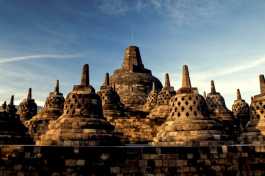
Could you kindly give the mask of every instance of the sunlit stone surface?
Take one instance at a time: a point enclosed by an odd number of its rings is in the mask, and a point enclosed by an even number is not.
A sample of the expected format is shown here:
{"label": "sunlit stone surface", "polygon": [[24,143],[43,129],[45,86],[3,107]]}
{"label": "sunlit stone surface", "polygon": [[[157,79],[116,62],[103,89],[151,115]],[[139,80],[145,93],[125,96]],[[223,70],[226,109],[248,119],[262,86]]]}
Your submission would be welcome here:
{"label": "sunlit stone surface", "polygon": [[55,120],[63,113],[64,102],[65,100],[62,93],[60,93],[59,86],[59,80],[57,80],[56,83],[56,85],[53,92],[50,92],[48,97],[47,98],[43,109],[41,109],[41,111],[31,119],[25,122],[25,125],[28,127],[30,135],[34,138],[35,141],[39,140],[40,135],[44,134],[47,131],[48,127],[50,121]]}
{"label": "sunlit stone surface", "polygon": [[23,122],[27,120],[30,120],[33,116],[37,114],[37,104],[36,104],[34,99],[32,97],[32,90],[33,89],[29,88],[27,98],[25,98],[19,105],[17,114],[18,113],[20,117],[20,118]]}
{"label": "sunlit stone surface", "polygon": [[175,96],[170,100],[170,104],[171,110],[167,119],[165,123],[158,129],[158,133],[154,139],[154,144],[166,146],[179,145],[187,145],[191,146],[198,145],[202,146],[203,145],[214,145],[223,143],[225,139],[222,130],[222,125],[218,123],[214,119],[210,118],[208,112],[207,105],[203,97],[195,91],[192,88],[189,75],[188,67],[185,65],[183,66],[182,81],[182,87],[177,91]]}
{"label": "sunlit stone surface", "polygon": [[45,145],[77,146],[100,145],[113,145],[117,144],[118,140],[113,134],[114,127],[104,118],[103,113],[101,101],[99,96],[95,93],[95,89],[90,85],[89,80],[89,68],[87,63],[83,68],[80,85],[75,85],[72,91],[67,95],[64,106],[64,111],[63,115],[56,120],[50,123],[48,130],[40,139],[36,144]]}

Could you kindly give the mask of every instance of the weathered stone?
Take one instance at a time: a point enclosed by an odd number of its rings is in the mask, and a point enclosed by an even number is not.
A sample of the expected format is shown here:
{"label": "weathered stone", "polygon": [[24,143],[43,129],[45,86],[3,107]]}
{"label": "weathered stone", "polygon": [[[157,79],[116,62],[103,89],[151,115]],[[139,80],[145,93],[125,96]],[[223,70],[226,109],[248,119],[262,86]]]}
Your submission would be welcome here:
{"label": "weathered stone", "polygon": [[[2,176],[27,175],[37,176],[50,175],[81,176],[79,175],[92,176],[110,175],[117,176],[125,176],[129,175],[133,176],[144,175],[148,176],[152,175],[156,176],[183,175],[187,176],[196,175],[216,175],[220,176],[225,175],[265,175],[265,168],[262,166],[265,164],[264,155],[265,146],[240,146],[236,145],[230,146],[224,145],[220,146],[192,147],[175,146],[167,147],[160,146],[154,147],[139,145],[135,146],[111,147],[70,147],[32,146],[28,146],[6,145],[1,147],[1,163],[0,170]],[[43,157],[37,157],[34,154],[36,149],[40,151],[37,153]],[[28,157],[23,153],[31,153],[32,155]],[[74,152],[79,149],[79,153]]]}
{"label": "weathered stone", "polygon": [[27,98],[22,101],[19,105],[18,111],[17,113],[19,114],[20,118],[23,122],[30,119],[35,115],[37,114],[37,104],[36,104],[34,99],[32,99],[32,89],[30,88],[29,87],[28,94]]}
{"label": "weathered stone", "polygon": [[46,100],[44,107],[40,112],[31,119],[25,122],[25,125],[28,127],[30,135],[34,138],[35,141],[39,140],[40,135],[44,134],[47,131],[49,122],[52,120],[56,120],[63,112],[64,102],[65,100],[62,93],[60,93],[59,88],[59,79],[58,81],[57,79],[56,84],[54,91],[49,93],[49,95]]}
{"label": "weathered stone", "polygon": [[250,110],[250,120],[247,124],[245,131],[240,135],[239,141],[240,143],[249,144],[265,144],[265,82],[264,75],[260,75],[259,77],[260,81],[260,94],[256,95],[251,99]]}
{"label": "weathered stone", "polygon": [[16,108],[14,104],[14,96],[11,96],[11,99],[9,104],[7,105],[5,101],[0,110],[0,144],[32,144],[33,142],[29,135],[28,135],[26,127],[24,126],[20,120],[19,116],[16,113]]}
{"label": "weathered stone", "polygon": [[98,93],[99,97],[100,96],[102,103],[104,117],[105,117],[110,120],[112,118],[124,116],[124,105],[121,103],[119,95],[116,92],[114,88],[110,85],[109,78],[109,73],[106,73],[105,81],[101,87],[100,86],[100,90]]}
{"label": "weathered stone", "polygon": [[152,89],[153,81],[155,84],[157,89],[160,90],[162,86],[160,82],[157,78],[153,76],[150,70],[144,68],[141,57],[140,52],[138,47],[134,46],[129,46],[125,51],[124,60],[122,68],[115,70],[113,75],[110,78],[111,85],[115,85],[115,88],[121,99],[121,102],[128,108],[138,110],[142,110],[149,93]]}
{"label": "weathered stone", "polygon": [[249,106],[241,97],[241,94],[239,89],[237,89],[237,99],[235,100],[233,105],[232,106],[232,111],[234,115],[234,116],[240,123],[241,128],[245,128],[246,125],[250,119],[250,115]]}
{"label": "weathered stone", "polygon": [[197,93],[196,89],[192,88],[189,76],[188,67],[183,65],[182,82],[182,87],[177,91],[175,96],[171,98],[170,103],[171,110],[169,115],[165,123],[158,129],[158,133],[154,139],[154,144],[163,145],[214,145],[218,144],[223,143],[226,138],[222,131],[222,125],[215,120],[209,117],[207,106],[205,101],[203,97]]}
{"label": "weathered stone", "polygon": [[169,115],[170,109],[169,103],[170,99],[177,93],[174,91],[174,87],[171,87],[168,72],[165,76],[165,84],[161,91],[159,93],[157,97],[157,99],[155,107],[153,108],[148,116],[151,119],[161,119],[163,123],[168,115]]}
{"label": "weathered stone", "polygon": [[123,143],[128,144],[147,144],[152,141],[153,138],[156,133],[157,126],[151,123],[149,119],[144,117],[140,118],[135,116],[130,116],[126,118],[116,118],[111,120],[111,124],[115,125],[115,132],[123,134],[119,136],[123,142]]}
{"label": "weathered stone", "polygon": [[225,101],[223,97],[220,93],[216,91],[213,79],[211,82],[211,92],[207,94],[206,100],[210,114],[211,116],[222,123],[223,123],[225,129],[226,128],[228,130],[235,130],[236,120],[233,116],[233,114],[226,106]]}
{"label": "weathered stone", "polygon": [[64,106],[64,110],[63,115],[54,121],[49,124],[48,130],[45,134],[41,136],[39,141],[37,141],[37,144],[46,145],[77,146],[98,145],[113,145],[117,144],[118,140],[113,134],[114,127],[104,118],[103,113],[101,101],[99,96],[95,93],[95,89],[89,84],[89,68],[87,63],[83,68],[83,71],[81,79],[81,84],[74,86],[72,91],[67,95]]}
{"label": "weathered stone", "polygon": [[154,108],[157,102],[158,93],[160,93],[156,90],[155,83],[153,83],[152,90],[149,94],[147,98],[146,102],[143,107],[143,111],[148,112]]}

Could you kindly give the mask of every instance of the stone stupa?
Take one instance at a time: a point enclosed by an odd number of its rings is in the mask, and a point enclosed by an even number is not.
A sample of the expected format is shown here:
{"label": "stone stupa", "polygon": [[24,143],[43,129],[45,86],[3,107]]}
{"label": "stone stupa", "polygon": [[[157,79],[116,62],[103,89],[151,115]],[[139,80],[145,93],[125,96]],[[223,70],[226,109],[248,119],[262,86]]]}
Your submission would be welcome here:
{"label": "stone stupa", "polygon": [[143,111],[148,112],[149,112],[154,108],[157,103],[157,99],[159,91],[156,90],[155,83],[153,83],[152,90],[149,94],[147,98],[146,102],[143,107]]}
{"label": "stone stupa", "polygon": [[6,102],[1,106],[0,111],[0,144],[6,144],[4,145],[11,144],[33,144],[33,141],[27,132],[27,128],[21,122],[19,117],[16,113],[17,110],[14,104],[14,96],[11,96],[11,99],[9,104],[7,106]]}
{"label": "stone stupa", "polygon": [[155,77],[152,74],[151,70],[146,69],[143,64],[139,49],[137,46],[130,46],[125,49],[124,59],[123,63],[122,68],[115,70],[113,74],[110,78],[111,85],[115,85],[115,88],[121,99],[121,102],[128,108],[138,111],[142,110],[147,98],[149,93],[152,89],[152,85],[154,81],[156,89],[161,90],[162,86],[160,81]]}
{"label": "stone stupa", "polygon": [[232,111],[234,115],[234,116],[236,119],[240,124],[241,128],[245,128],[247,123],[249,122],[250,118],[250,109],[248,103],[244,102],[246,101],[242,99],[241,94],[239,89],[237,89],[237,98],[234,102],[232,106]]}
{"label": "stone stupa", "polygon": [[174,86],[173,88],[170,84],[169,74],[167,72],[165,75],[165,84],[161,91],[158,94],[156,104],[154,108],[151,111],[148,117],[152,119],[162,119],[163,122],[169,114],[170,110],[169,102],[170,100],[176,93],[174,90]]}
{"label": "stone stupa", "polygon": [[21,121],[24,122],[31,119],[33,116],[37,114],[37,104],[36,104],[34,99],[32,97],[32,90],[33,89],[29,88],[27,98],[26,98],[20,103],[18,108],[18,112],[17,112],[20,117]]}
{"label": "stone stupa", "polygon": [[260,94],[254,96],[251,101],[250,108],[250,120],[247,124],[246,128],[239,138],[239,142],[243,144],[253,144],[264,145],[265,143],[265,82],[264,75],[260,75],[259,77],[260,81]]}
{"label": "stone stupa", "polygon": [[43,145],[75,146],[103,145],[114,145],[118,143],[118,139],[113,135],[114,126],[112,125],[104,118],[103,113],[101,101],[100,97],[95,93],[95,89],[90,85],[89,80],[89,68],[88,64],[83,65],[83,70],[81,80],[81,84],[74,86],[72,91],[67,95],[64,106],[64,111],[62,115],[56,120],[50,123],[47,132],[41,136],[39,142],[38,140],[36,144]]}
{"label": "stone stupa", "polygon": [[225,101],[223,97],[220,93],[216,91],[215,85],[213,79],[211,82],[211,92],[207,94],[206,100],[210,114],[213,118],[215,118],[224,124],[224,127],[228,129],[226,130],[232,130],[230,129],[235,127],[234,126],[236,123],[234,116],[233,118],[233,114],[226,106]]}
{"label": "stone stupa", "polygon": [[103,84],[100,88],[100,90],[98,93],[98,94],[101,98],[103,110],[104,117],[105,117],[110,120],[112,118],[124,116],[124,105],[121,103],[119,95],[117,94],[115,90],[110,84],[109,77],[109,73],[106,73],[105,80]]}
{"label": "stone stupa", "polygon": [[152,143],[156,145],[169,146],[183,145],[188,146],[196,146],[194,145],[204,146],[220,144],[226,139],[223,133],[222,129],[222,125],[215,120],[209,117],[207,106],[205,99],[201,95],[197,93],[196,89],[192,88],[189,75],[188,66],[184,65],[183,67],[182,80],[182,87],[177,91],[175,96],[171,98],[170,102],[171,110],[167,119],[165,123],[159,128],[156,136],[153,141],[155,141]]}
{"label": "stone stupa", "polygon": [[31,119],[25,122],[25,125],[28,127],[30,135],[34,138],[35,141],[39,140],[40,135],[44,134],[47,131],[49,122],[52,120],[56,120],[63,112],[64,102],[65,100],[62,93],[60,93],[59,86],[59,80],[56,81],[56,87],[55,85],[54,91],[50,92],[48,97],[47,98],[43,109],[36,115]]}

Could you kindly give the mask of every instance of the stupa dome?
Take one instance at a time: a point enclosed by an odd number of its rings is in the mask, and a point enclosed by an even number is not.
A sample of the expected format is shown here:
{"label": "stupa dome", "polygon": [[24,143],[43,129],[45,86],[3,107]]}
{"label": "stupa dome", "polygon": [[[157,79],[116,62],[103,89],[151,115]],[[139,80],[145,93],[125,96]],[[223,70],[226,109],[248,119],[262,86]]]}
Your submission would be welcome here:
{"label": "stupa dome", "polygon": [[41,139],[36,144],[45,145],[52,145],[75,146],[100,145],[112,145],[117,144],[117,138],[115,138],[113,134],[114,126],[112,125],[104,118],[103,113],[101,101],[100,97],[95,93],[95,89],[90,85],[89,80],[89,68],[88,64],[84,64],[81,80],[81,84],[74,86],[72,91],[67,95],[64,106],[64,110],[63,114],[56,120],[50,123],[48,131],[43,135],[42,134]]}
{"label": "stupa dome", "polygon": [[182,80],[182,87],[177,91],[175,96],[171,98],[169,105],[171,110],[168,117],[166,121],[158,130],[157,136],[154,139],[154,144],[161,145],[214,145],[218,143],[222,143],[223,140],[222,125],[218,123],[213,119],[210,118],[208,112],[207,105],[204,98],[199,94],[195,90],[191,85],[188,68],[185,64],[183,67]]}

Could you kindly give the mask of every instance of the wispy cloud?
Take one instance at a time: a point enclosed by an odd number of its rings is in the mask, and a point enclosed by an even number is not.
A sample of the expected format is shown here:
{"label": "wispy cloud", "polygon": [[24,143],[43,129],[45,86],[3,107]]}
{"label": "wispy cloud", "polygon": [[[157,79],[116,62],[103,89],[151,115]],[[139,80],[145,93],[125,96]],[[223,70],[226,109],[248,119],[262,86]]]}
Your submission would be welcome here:
{"label": "wispy cloud", "polygon": [[[240,88],[243,97],[246,101],[250,102],[250,97],[259,93],[259,87],[258,74],[263,71],[264,66],[265,62],[265,56],[262,56],[255,59],[248,58],[250,59],[240,59],[244,60],[234,65],[219,65],[218,69],[209,69],[205,71],[193,71],[192,65],[190,65],[190,73],[192,86],[197,87],[202,95],[203,91],[210,92],[210,80],[215,80],[215,84],[217,91],[221,93],[224,97],[226,101],[228,107],[231,107],[236,97],[236,89]],[[181,71],[177,72],[174,69],[173,71],[169,71],[172,85],[177,89],[181,86]],[[164,81],[164,73],[158,73],[160,80]]]}
{"label": "wispy cloud", "polygon": [[180,25],[193,23],[197,20],[205,19],[209,18],[213,16],[217,13],[220,12],[224,4],[219,1],[221,0],[199,0],[201,1],[195,0],[137,0],[133,1],[115,0],[102,0],[98,5],[98,9],[103,13],[109,15],[123,15],[131,11],[135,11],[139,12],[140,11],[144,12],[146,10],[152,10],[156,11],[159,15],[167,17],[171,21],[175,24]]}
{"label": "wispy cloud", "polygon": [[8,63],[22,61],[27,60],[31,60],[48,59],[69,59],[77,57],[80,57],[80,54],[62,54],[64,55],[56,54],[40,54],[38,55],[32,55],[22,56],[6,58],[0,58],[0,64],[4,64]]}
{"label": "wispy cloud", "polygon": [[212,17],[216,14],[222,9],[223,5],[219,0],[199,0],[201,1],[195,0],[150,0],[150,5],[160,13],[160,14],[170,18],[173,23],[177,25],[182,25],[189,24],[195,22],[197,21],[195,20],[200,20],[207,19]]}
{"label": "wispy cloud", "polygon": [[118,15],[125,14],[129,9],[129,7],[127,3],[125,2],[127,1],[121,0],[103,0],[99,2],[98,7],[100,11],[108,15]]}
{"label": "wispy cloud", "polygon": [[205,71],[196,73],[200,79],[209,79],[214,78],[231,75],[232,74],[246,71],[250,69],[258,67],[265,63],[265,56],[259,58],[254,60],[254,58],[252,61],[248,60],[247,62],[239,64],[228,66],[229,67],[224,66],[219,69],[212,69]]}

